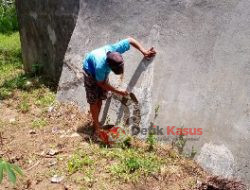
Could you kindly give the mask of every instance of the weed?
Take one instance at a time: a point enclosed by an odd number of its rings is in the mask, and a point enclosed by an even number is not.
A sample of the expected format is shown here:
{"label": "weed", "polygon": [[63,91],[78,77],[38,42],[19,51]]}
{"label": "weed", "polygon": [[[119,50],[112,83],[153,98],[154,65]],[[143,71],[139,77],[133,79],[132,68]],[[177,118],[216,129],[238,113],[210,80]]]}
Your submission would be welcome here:
{"label": "weed", "polygon": [[29,94],[27,93],[23,93],[21,96],[21,100],[18,106],[18,109],[23,113],[27,113],[30,109],[29,98]]}
{"label": "weed", "polygon": [[121,178],[126,181],[136,181],[142,176],[146,176],[151,173],[153,173],[159,171],[160,167],[163,163],[161,159],[159,157],[152,153],[148,153],[144,151],[142,151],[138,149],[126,149],[118,151],[114,149],[113,153],[108,154],[114,156],[118,159],[118,163],[114,164],[113,165],[109,167],[110,172],[116,177]]}
{"label": "weed", "polygon": [[84,170],[84,174],[85,174],[83,177],[84,181],[87,182],[90,186],[94,181],[94,174],[95,170],[92,168],[88,168]]}
{"label": "weed", "polygon": [[193,159],[195,156],[197,152],[192,145],[192,148],[189,158]]}
{"label": "weed", "polygon": [[30,109],[29,99],[29,95],[28,93],[24,93],[21,95],[21,99],[19,104],[18,105],[18,109],[23,113],[27,113]]}
{"label": "weed", "polygon": [[5,81],[2,86],[3,87],[11,90],[16,89],[24,89],[26,88],[25,85],[26,84],[28,79],[26,75],[22,74],[20,75],[19,75],[16,77],[10,80],[5,80]]}
{"label": "weed", "polygon": [[62,169],[56,168],[51,168],[47,171],[49,172],[44,175],[47,177],[60,176],[64,176],[65,174]]}
{"label": "weed", "polygon": [[[154,145],[155,145],[157,140],[156,137],[155,133],[153,129],[153,122],[150,123],[150,128],[147,139],[146,140],[146,141],[149,145],[149,151],[152,151],[154,149]],[[160,109],[160,105],[157,105],[154,110],[155,115],[154,116],[154,120],[158,117],[159,109]]]}
{"label": "weed", "polygon": [[[182,133],[176,137],[172,142],[172,147],[176,147],[179,153],[179,154],[183,154],[183,151],[187,141],[184,137],[184,133],[183,135]],[[183,130],[183,126],[182,125],[181,130]]]}
{"label": "weed", "polygon": [[35,119],[37,120],[33,120],[32,124],[32,128],[38,128],[39,129],[45,127],[47,125],[47,121],[44,119]]}
{"label": "weed", "polygon": [[86,155],[80,151],[81,152],[78,152],[72,155],[72,156],[68,162],[68,170],[69,174],[72,174],[78,171],[83,171],[83,166],[87,166],[89,167],[94,163],[92,159],[87,155]]}
{"label": "weed", "polygon": [[33,64],[31,70],[32,74],[36,76],[42,73],[43,66],[42,65],[37,63],[38,64]]}
{"label": "weed", "polygon": [[55,99],[55,95],[54,93],[49,91],[48,89],[42,88],[40,89],[38,89],[34,94],[36,99],[35,104],[38,106],[43,107],[47,107],[51,105],[54,101]]}
{"label": "weed", "polygon": [[132,137],[126,128],[118,128],[117,131],[117,133],[116,137],[115,137],[111,139],[115,139],[115,143],[114,147],[119,147],[124,149],[125,148],[129,148],[131,145]]}
{"label": "weed", "polygon": [[197,181],[193,179],[189,181],[188,184],[188,185],[190,189],[194,189],[197,184]]}
{"label": "weed", "polygon": [[152,151],[154,148],[155,143],[156,145],[156,137],[154,133],[150,132],[149,133],[146,141],[149,145],[149,151]]}
{"label": "weed", "polygon": [[186,157],[193,159],[195,156],[197,152],[192,145],[192,149],[190,154],[188,153],[184,153],[184,148],[186,144],[187,140],[188,139],[185,139],[183,134],[181,134],[173,141],[172,142],[172,147],[176,147],[178,151],[178,153],[184,155]]}
{"label": "weed", "polygon": [[30,110],[30,106],[28,102],[26,101],[28,100],[26,100],[22,101],[19,105],[19,109],[20,109],[22,113],[26,113]]}
{"label": "weed", "polygon": [[126,160],[125,161],[125,165],[129,172],[131,173],[140,168],[141,167],[142,167],[139,161],[139,159],[133,157],[131,158],[130,158]]}
{"label": "weed", "polygon": [[11,97],[12,93],[13,92],[6,88],[0,88],[0,100],[1,100]]}
{"label": "weed", "polygon": [[155,109],[154,110],[155,116],[154,114],[154,118],[155,120],[158,116],[159,111],[160,107],[160,105],[156,105]]}
{"label": "weed", "polygon": [[16,183],[16,174],[23,175],[23,174],[20,168],[17,166],[13,164],[8,163],[10,162],[4,161],[4,160],[0,158],[0,185],[3,179],[4,172],[6,172],[8,176],[9,181],[14,184]]}
{"label": "weed", "polygon": [[178,159],[179,157],[179,155],[177,151],[173,150],[172,149],[169,153],[169,157],[173,159]]}
{"label": "weed", "polygon": [[184,135],[182,134],[180,135],[179,135],[176,142],[175,143],[175,144],[177,148],[179,153],[182,154],[187,141],[184,137]]}

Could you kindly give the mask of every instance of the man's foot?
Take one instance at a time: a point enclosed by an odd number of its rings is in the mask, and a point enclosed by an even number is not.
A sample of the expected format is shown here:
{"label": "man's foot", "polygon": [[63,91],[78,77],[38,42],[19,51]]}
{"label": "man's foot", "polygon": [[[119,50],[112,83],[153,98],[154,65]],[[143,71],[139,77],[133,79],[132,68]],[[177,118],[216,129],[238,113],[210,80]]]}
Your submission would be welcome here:
{"label": "man's foot", "polygon": [[109,144],[109,140],[108,133],[105,131],[100,129],[95,131],[94,138],[95,138],[99,141],[106,143],[104,144]]}

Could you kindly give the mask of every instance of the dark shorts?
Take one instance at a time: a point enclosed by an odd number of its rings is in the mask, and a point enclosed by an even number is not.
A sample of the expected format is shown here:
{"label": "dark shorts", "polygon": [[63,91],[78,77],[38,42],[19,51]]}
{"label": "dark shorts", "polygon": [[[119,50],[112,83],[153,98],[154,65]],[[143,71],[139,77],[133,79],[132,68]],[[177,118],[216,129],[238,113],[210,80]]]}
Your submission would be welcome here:
{"label": "dark shorts", "polygon": [[102,89],[102,88],[97,85],[97,81],[93,78],[91,74],[83,70],[84,80],[84,84],[86,92],[86,97],[87,101],[89,104],[93,104],[97,102],[99,100],[103,100],[107,99],[107,91]]}

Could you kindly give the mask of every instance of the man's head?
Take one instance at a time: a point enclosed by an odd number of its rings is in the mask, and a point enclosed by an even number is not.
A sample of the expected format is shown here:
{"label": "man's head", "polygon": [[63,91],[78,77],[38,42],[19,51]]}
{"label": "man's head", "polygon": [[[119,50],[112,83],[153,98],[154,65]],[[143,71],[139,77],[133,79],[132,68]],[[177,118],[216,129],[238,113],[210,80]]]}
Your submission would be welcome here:
{"label": "man's head", "polygon": [[118,74],[123,74],[124,70],[124,62],[123,58],[121,54],[117,52],[108,52],[107,55],[107,62],[110,68],[115,74],[120,75]]}

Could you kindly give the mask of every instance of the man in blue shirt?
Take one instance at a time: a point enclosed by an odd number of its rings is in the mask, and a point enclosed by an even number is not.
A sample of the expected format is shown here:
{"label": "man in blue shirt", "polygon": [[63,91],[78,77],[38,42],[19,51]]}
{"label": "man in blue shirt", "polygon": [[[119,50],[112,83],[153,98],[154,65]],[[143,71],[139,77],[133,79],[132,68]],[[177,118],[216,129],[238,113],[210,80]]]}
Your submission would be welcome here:
{"label": "man in blue shirt", "polygon": [[106,99],[107,91],[111,91],[115,93],[119,94],[123,96],[127,96],[128,92],[116,88],[112,86],[108,83],[108,76],[111,71],[118,75],[123,74],[124,70],[124,63],[123,58],[121,54],[129,50],[131,45],[137,49],[143,54],[145,58],[149,58],[153,57],[156,53],[153,47],[147,50],[141,45],[138,41],[131,37],[128,38],[120,41],[114,44],[107,45],[100,48],[94,50],[87,54],[83,62],[84,84],[85,85],[87,102],[90,104],[90,109],[96,134],[99,135],[100,129],[100,124],[98,120],[102,104],[102,100]]}

